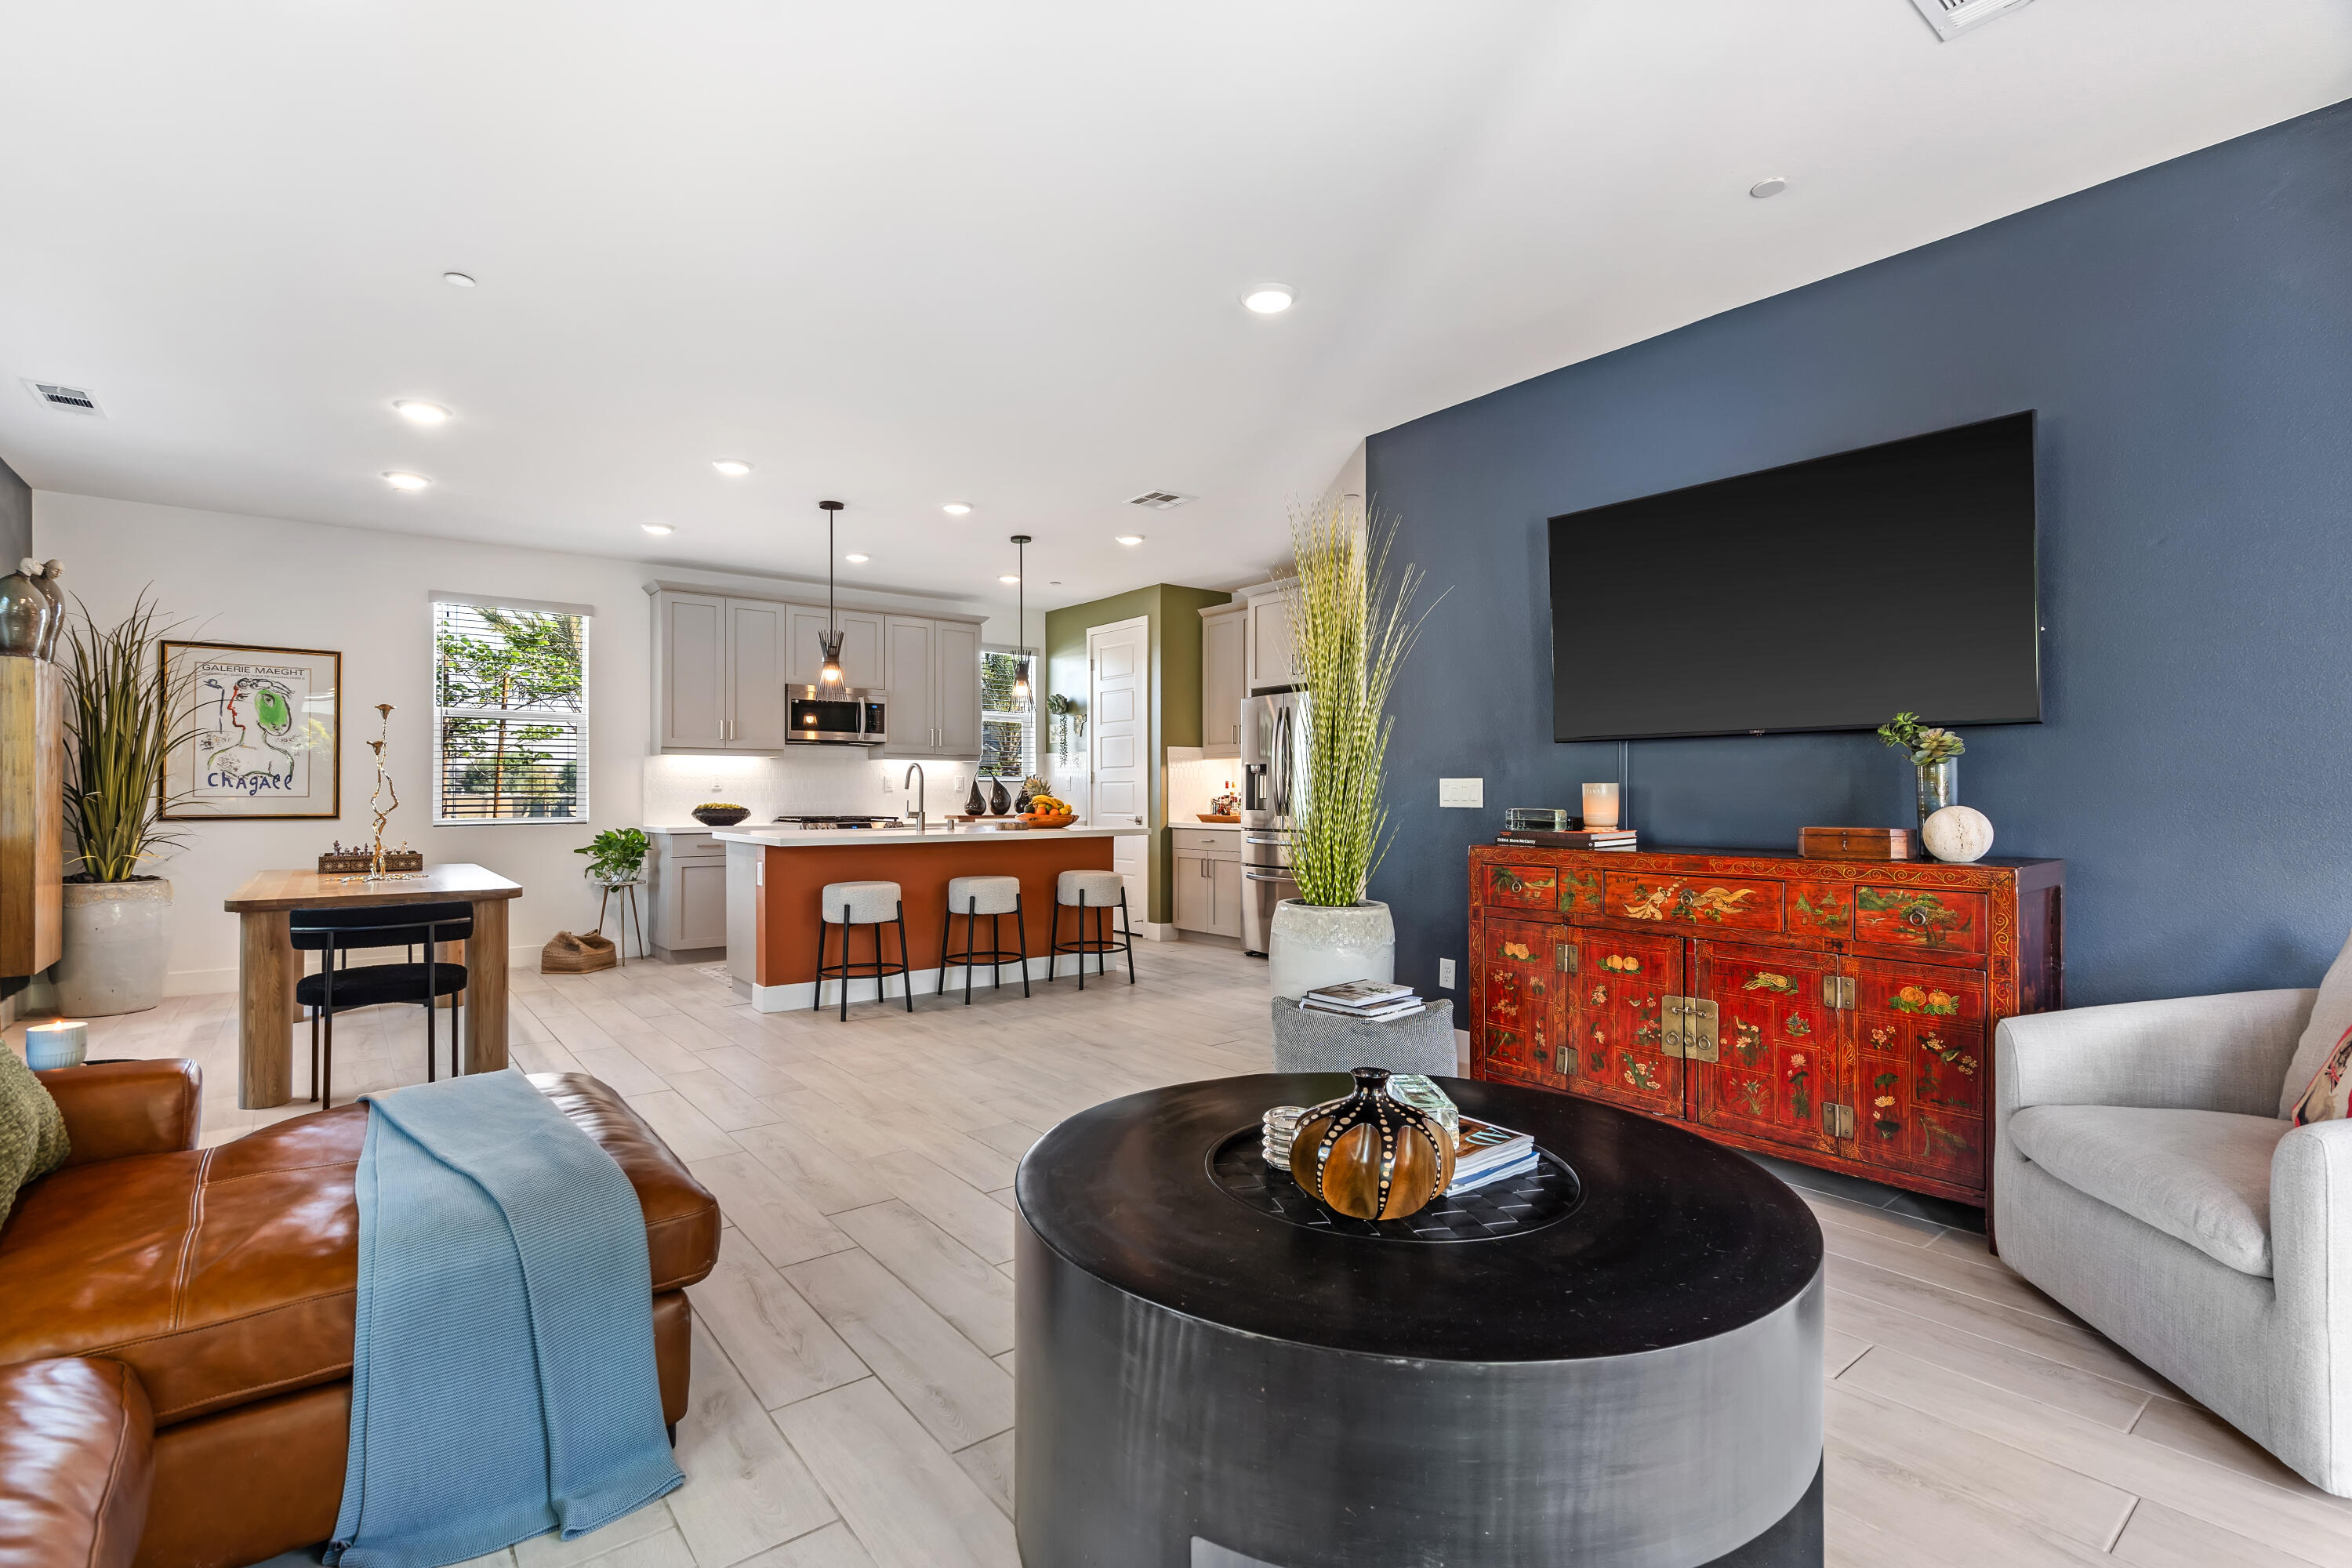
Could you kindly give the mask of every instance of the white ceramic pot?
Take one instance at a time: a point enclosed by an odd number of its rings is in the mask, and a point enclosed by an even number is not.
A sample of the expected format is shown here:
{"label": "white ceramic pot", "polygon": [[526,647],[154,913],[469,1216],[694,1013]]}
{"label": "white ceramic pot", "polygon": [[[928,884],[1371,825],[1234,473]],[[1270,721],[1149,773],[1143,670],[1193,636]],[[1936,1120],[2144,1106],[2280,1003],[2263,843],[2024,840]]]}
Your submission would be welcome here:
{"label": "white ceramic pot", "polygon": [[1310,990],[1358,979],[1386,983],[1394,978],[1394,925],[1388,904],[1369,900],[1345,907],[1319,907],[1295,899],[1282,900],[1276,907],[1267,942],[1273,994],[1297,998]]}
{"label": "white ceramic pot", "polygon": [[163,997],[168,954],[173,885],[161,879],[115,883],[65,883],[61,955],[52,973],[58,1009],[68,1017],[103,1016],[154,1008]]}

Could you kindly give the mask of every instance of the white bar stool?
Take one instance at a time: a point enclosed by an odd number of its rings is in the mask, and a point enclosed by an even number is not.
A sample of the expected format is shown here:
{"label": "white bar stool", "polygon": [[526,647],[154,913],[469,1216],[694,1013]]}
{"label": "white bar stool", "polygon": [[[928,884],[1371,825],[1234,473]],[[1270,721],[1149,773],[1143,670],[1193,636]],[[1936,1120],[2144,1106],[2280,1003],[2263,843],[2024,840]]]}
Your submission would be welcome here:
{"label": "white bar stool", "polygon": [[[908,976],[908,951],[900,886],[895,882],[876,880],[826,884],[821,891],[820,944],[812,1010],[821,1010],[823,985],[827,977],[841,978],[841,1021],[846,1021],[848,980],[854,975],[870,974],[877,979],[878,994],[887,1002],[887,975],[900,975],[908,1011],[912,1012],[911,985]],[[850,928],[859,924],[872,925],[874,957],[870,963],[850,961]],[[882,926],[896,921],[899,931],[899,959],[894,966],[884,962],[882,952]],[[825,958],[829,926],[843,926],[842,963],[828,967]]]}
{"label": "white bar stool", "polygon": [[[1079,990],[1084,990],[1084,959],[1089,952],[1097,956],[1097,973],[1103,974],[1108,952],[1125,951],[1131,984],[1135,984],[1131,931],[1123,877],[1116,871],[1071,869],[1061,872],[1057,879],[1052,949],[1049,958],[1048,982],[1057,978],[1058,957],[1066,952],[1077,954]],[[1059,938],[1059,910],[1065,907],[1077,910],[1077,938],[1067,943]],[[1107,924],[1109,910],[1115,907],[1119,912],[1118,942],[1111,941]],[[1090,910],[1097,915],[1097,936],[1087,935],[1087,916]]]}
{"label": "white bar stool", "polygon": [[[989,958],[992,968],[992,988],[1001,988],[1003,963],[1009,961],[1018,964],[1024,998],[1031,994],[1026,969],[1025,931],[1019,879],[1010,876],[954,877],[948,883],[940,952],[940,990],[945,991],[945,971],[953,962],[964,968],[964,1003],[971,1003],[971,968],[977,958]],[[952,917],[960,912],[967,916],[966,946],[959,954],[949,952]],[[1001,949],[1001,915],[1009,912],[1016,916],[1017,952]],[[975,951],[977,917],[991,917],[991,949]]]}

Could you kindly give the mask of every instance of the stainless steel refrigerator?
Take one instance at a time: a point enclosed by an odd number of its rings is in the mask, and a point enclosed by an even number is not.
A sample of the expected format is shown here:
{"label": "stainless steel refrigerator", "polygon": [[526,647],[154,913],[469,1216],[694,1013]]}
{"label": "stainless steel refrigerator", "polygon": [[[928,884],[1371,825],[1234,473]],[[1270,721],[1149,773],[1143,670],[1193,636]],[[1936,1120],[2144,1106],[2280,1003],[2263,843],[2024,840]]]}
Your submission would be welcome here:
{"label": "stainless steel refrigerator", "polygon": [[1303,754],[1306,694],[1292,692],[1244,699],[1241,707],[1243,797],[1242,806],[1243,944],[1246,953],[1265,955],[1275,909],[1280,900],[1298,896],[1289,870],[1291,812]]}

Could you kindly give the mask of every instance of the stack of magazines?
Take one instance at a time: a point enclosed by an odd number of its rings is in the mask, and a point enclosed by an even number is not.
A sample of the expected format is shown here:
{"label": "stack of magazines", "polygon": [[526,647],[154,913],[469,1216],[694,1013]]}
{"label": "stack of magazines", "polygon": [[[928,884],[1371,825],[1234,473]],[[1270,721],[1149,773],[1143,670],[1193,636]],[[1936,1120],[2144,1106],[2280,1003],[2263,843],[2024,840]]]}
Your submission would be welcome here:
{"label": "stack of magazines", "polygon": [[1411,1016],[1424,1011],[1424,1005],[1412,987],[1400,984],[1359,980],[1309,991],[1299,1001],[1301,1011],[1316,1011],[1369,1021],[1378,1021]]}
{"label": "stack of magazines", "polygon": [[1512,1131],[1465,1115],[1460,1120],[1454,1175],[1448,1191],[1449,1195],[1470,1191],[1534,1169],[1538,1161],[1531,1135]]}

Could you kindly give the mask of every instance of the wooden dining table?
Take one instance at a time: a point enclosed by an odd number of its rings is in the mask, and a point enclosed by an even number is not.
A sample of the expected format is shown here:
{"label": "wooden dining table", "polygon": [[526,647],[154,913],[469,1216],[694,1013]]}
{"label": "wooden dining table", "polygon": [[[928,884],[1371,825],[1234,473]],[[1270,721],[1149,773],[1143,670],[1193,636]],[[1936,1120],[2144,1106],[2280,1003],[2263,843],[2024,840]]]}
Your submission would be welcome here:
{"label": "wooden dining table", "polygon": [[322,873],[312,870],[270,870],[255,873],[223,906],[241,918],[238,1106],[261,1110],[291,1100],[295,986],[304,966],[290,940],[289,913],[296,909],[346,908],[461,900],[473,906],[473,933],[463,942],[467,984],[464,996],[464,1070],[468,1073],[502,1070],[508,1066],[509,901],[521,895],[521,886],[473,863],[450,863],[373,882],[357,873]]}

